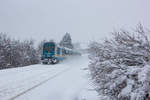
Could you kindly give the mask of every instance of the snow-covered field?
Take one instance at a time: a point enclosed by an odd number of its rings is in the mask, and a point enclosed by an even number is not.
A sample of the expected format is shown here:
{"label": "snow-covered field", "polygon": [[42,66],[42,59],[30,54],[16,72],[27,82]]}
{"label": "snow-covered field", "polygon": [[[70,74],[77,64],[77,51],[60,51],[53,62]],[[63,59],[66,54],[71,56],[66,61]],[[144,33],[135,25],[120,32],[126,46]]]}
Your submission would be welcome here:
{"label": "snow-covered field", "polygon": [[43,64],[33,65],[29,66],[20,68],[15,68],[3,70],[0,70],[0,100],[98,100],[98,96],[97,95],[94,91],[88,91],[92,89],[93,88],[89,85],[89,81],[87,75],[88,71],[86,70],[82,70],[85,69],[88,65],[88,60],[87,55],[84,55],[80,57],[74,57],[55,65],[41,65]]}

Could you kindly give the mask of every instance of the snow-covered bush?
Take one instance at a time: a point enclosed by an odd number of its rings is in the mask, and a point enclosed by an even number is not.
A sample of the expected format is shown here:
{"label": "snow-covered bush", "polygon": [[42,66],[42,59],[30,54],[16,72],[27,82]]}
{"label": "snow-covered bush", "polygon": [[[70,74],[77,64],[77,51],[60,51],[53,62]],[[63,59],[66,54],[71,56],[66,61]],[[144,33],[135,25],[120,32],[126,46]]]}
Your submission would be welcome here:
{"label": "snow-covered bush", "polygon": [[34,45],[34,41],[32,40],[26,40],[22,42],[21,43],[21,51],[20,51],[23,58],[22,60],[24,60],[22,62],[23,66],[34,64],[40,63],[39,62],[39,55],[37,49],[35,49]]}
{"label": "snow-covered bush", "polygon": [[4,33],[0,33],[0,69],[8,68],[13,67],[20,67],[28,65],[35,64],[39,63],[39,58],[38,54],[37,49],[35,49],[34,45],[34,41],[32,40],[26,40],[22,42],[18,40],[13,40],[5,34]]}
{"label": "snow-covered bush", "polygon": [[0,33],[0,67],[5,66],[9,65],[8,64],[7,62],[8,58],[6,58],[6,55],[10,55],[8,53],[10,50],[10,39],[6,34]]}
{"label": "snow-covered bush", "polygon": [[101,100],[150,100],[150,63],[149,65],[150,59],[150,43],[149,39],[147,35],[150,34],[150,31],[146,30],[141,26],[143,25],[139,25],[136,30],[132,33],[129,32],[125,30],[121,30],[117,32],[113,32],[113,37],[110,39],[105,40],[103,43],[93,42],[89,45],[89,51],[90,55],[89,56],[90,60],[89,69],[90,70],[93,82],[95,84],[97,92],[98,92],[101,97]]}

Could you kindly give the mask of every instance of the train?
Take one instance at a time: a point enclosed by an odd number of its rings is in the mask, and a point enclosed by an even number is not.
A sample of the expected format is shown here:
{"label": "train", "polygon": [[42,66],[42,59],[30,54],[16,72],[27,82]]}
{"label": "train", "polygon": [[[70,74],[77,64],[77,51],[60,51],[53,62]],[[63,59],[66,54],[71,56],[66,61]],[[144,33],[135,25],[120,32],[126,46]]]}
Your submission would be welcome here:
{"label": "train", "polygon": [[54,42],[45,42],[43,45],[43,47],[41,59],[42,64],[56,64],[61,61],[65,59],[69,56],[76,55],[80,55],[82,54],[78,52],[72,49],[71,49],[64,47],[63,47],[59,45]]}

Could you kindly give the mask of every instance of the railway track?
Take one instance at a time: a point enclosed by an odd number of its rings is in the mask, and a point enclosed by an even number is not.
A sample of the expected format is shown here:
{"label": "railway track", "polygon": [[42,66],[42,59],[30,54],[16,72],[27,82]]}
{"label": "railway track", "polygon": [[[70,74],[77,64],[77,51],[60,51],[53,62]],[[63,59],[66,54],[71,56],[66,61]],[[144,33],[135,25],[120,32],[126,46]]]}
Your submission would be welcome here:
{"label": "railway track", "polygon": [[[11,97],[8,99],[6,100],[14,100],[23,95],[38,87],[47,82],[48,81],[52,80],[53,79],[58,76],[59,76],[64,73],[72,69],[73,68],[66,68],[60,72],[53,75],[54,76],[49,77],[46,79],[42,81],[27,89],[23,91],[22,91],[16,95]],[[47,71],[46,73],[47,73],[51,71]],[[45,74],[44,71],[43,74]],[[32,78],[33,78],[33,77],[32,76]]]}

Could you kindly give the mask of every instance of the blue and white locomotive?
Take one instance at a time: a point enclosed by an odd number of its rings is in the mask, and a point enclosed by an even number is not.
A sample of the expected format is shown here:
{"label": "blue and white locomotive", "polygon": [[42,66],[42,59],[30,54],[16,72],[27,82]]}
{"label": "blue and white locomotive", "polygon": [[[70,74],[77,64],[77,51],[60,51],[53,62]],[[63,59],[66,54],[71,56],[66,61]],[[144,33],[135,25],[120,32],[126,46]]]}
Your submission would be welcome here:
{"label": "blue and white locomotive", "polygon": [[68,56],[73,55],[80,55],[80,53],[76,52],[71,49],[70,49],[63,47],[62,47],[58,45],[54,42],[46,42],[43,44],[43,48],[41,60],[43,64],[55,64],[64,59]]}

